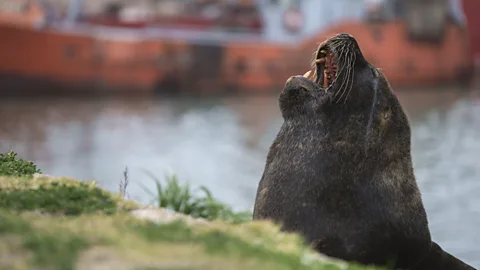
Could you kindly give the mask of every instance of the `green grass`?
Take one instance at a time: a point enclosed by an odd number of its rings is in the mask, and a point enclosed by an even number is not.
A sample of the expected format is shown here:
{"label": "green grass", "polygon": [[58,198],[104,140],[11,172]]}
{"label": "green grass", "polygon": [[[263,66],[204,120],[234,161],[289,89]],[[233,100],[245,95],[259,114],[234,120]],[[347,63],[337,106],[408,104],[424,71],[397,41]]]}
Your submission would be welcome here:
{"label": "green grass", "polygon": [[[44,212],[69,215],[76,215],[101,211],[106,214],[114,214],[118,209],[116,202],[112,197],[101,189],[84,182],[72,185],[72,182],[49,182],[41,181],[37,184],[29,187],[31,178],[34,173],[42,173],[33,162],[17,158],[17,154],[13,152],[5,154],[0,154],[0,176],[7,176],[24,177],[26,182],[8,186],[0,183],[0,208],[18,211],[29,211],[38,210]],[[247,211],[237,213],[229,206],[217,200],[204,185],[195,190],[187,183],[182,186],[176,176],[167,176],[164,183],[152,176],[155,182],[156,194],[144,189],[155,199],[157,206],[195,217],[210,220],[219,219],[231,223],[241,223],[251,220],[251,213]],[[128,168],[124,172],[124,178],[120,183],[120,196],[125,197],[129,183]]]}
{"label": "green grass", "polygon": [[88,247],[87,241],[83,238],[63,230],[57,230],[53,232],[47,232],[33,228],[27,221],[16,215],[10,214],[3,210],[0,213],[0,236],[8,235],[21,236],[20,247],[34,253],[32,264],[40,266],[50,266],[57,270],[72,269],[74,263],[80,251]]}
{"label": "green grass", "polygon": [[201,186],[197,189],[192,189],[188,183],[181,185],[176,175],[166,177],[165,183],[163,183],[152,175],[150,175],[155,182],[156,194],[151,192],[147,189],[144,190],[156,199],[157,206],[195,217],[210,220],[220,219],[230,223],[243,223],[251,220],[252,215],[249,211],[237,212],[233,211],[231,207],[215,199],[209,189],[204,186]]}
{"label": "green grass", "polygon": [[[202,246],[204,251],[208,254],[216,256],[229,257],[236,257],[240,259],[256,259],[275,264],[282,267],[280,269],[294,269],[301,270],[314,269],[339,269],[338,266],[332,264],[329,268],[324,264],[310,264],[304,263],[299,255],[304,252],[301,250],[297,250],[298,253],[291,253],[283,252],[247,241],[239,237],[221,229],[213,229],[204,231],[199,233],[181,221],[174,222],[160,225],[149,222],[147,222],[139,226],[134,226],[129,228],[142,236],[146,241],[189,244]],[[304,243],[298,238],[292,238],[293,244],[300,246]],[[361,269],[357,267],[347,268],[349,269]]]}
{"label": "green grass", "polygon": [[[181,221],[159,224],[148,221],[137,220],[125,214],[112,216],[86,215],[68,218],[27,213],[17,215],[4,211],[0,211],[0,238],[7,236],[19,239],[19,244],[5,249],[5,241],[0,242],[0,249],[13,254],[20,252],[32,255],[20,258],[21,262],[28,262],[29,267],[23,269],[46,269],[65,270],[74,269],[79,262],[94,264],[106,260],[115,265],[114,261],[127,265],[135,264],[135,267],[121,269],[245,269],[260,270],[275,269],[316,270],[341,269],[360,270],[375,269],[350,263],[345,269],[332,262],[308,259],[312,254],[297,235],[280,233],[277,226],[267,223],[254,223],[239,225],[228,225],[222,222],[210,225],[188,225]],[[94,253],[105,251],[108,257],[104,257],[104,252],[93,256],[100,261],[84,256],[88,250]]]}
{"label": "green grass", "polygon": [[38,173],[42,173],[33,162],[24,160],[17,157],[17,153],[11,151],[5,154],[0,154],[0,176],[12,176],[23,177],[27,178],[32,177],[33,174]]}
{"label": "green grass", "polygon": [[[267,221],[251,221],[251,212],[236,213],[228,206],[215,199],[206,187],[192,188],[188,183],[182,185],[176,176],[170,176],[163,182],[155,178],[155,192],[151,194],[158,206],[195,217],[207,219],[212,222],[188,224],[182,221],[159,224],[134,218],[127,213],[142,206],[122,198],[127,194],[128,170],[124,171],[124,179],[120,185],[120,194],[114,194],[97,187],[95,182],[82,182],[71,179],[42,176],[32,178],[32,174],[41,172],[33,163],[17,158],[13,152],[1,156],[0,175],[0,269],[52,269],[56,270],[89,269],[103,263],[103,269],[163,269],[187,269],[194,270],[227,269],[236,270],[245,269],[260,270],[305,269],[332,270],[341,269],[338,264],[328,261],[313,260],[311,256],[315,253],[307,247],[299,235],[282,233],[278,226]],[[358,270],[375,269],[349,263],[345,269]]]}
{"label": "green grass", "polygon": [[33,188],[8,188],[6,187],[0,188],[0,208],[16,211],[32,211],[37,210],[50,213],[69,215],[77,215],[85,213],[102,212],[106,214],[114,214],[117,210],[117,203],[110,195],[98,188],[82,182],[75,186],[67,183],[57,182],[47,183],[49,182],[42,182]]}

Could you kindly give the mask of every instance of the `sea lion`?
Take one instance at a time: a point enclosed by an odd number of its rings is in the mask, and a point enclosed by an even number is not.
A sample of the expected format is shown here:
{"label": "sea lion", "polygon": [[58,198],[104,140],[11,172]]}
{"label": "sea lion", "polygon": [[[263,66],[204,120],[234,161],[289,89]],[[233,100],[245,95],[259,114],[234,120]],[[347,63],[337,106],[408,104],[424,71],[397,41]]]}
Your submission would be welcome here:
{"label": "sea lion", "polygon": [[314,249],[329,256],[370,265],[391,266],[395,269],[441,270],[474,269],[444,251],[431,240],[426,213],[414,174],[411,155],[411,131],[407,116],[384,75],[364,58],[356,39],[348,34],[339,34],[325,41],[319,46],[312,66],[313,70],[302,76],[289,77],[278,99],[280,110],[284,121],[268,153],[263,174],[258,186],[254,208],[253,220],[268,219],[280,224],[283,231],[299,232]]}

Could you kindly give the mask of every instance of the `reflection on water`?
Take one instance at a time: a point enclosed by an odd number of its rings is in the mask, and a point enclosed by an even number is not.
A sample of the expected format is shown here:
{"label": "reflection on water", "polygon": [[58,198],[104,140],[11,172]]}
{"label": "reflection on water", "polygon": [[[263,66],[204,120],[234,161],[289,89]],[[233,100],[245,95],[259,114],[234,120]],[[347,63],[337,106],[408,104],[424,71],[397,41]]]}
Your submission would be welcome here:
{"label": "reflection on water", "polygon": [[[167,173],[176,173],[182,180],[209,187],[219,199],[232,205],[238,209],[252,208],[257,184],[263,170],[266,154],[281,124],[281,120],[275,96],[192,100],[88,100],[68,99],[6,100],[0,101],[0,153],[12,149],[18,152],[21,157],[36,161],[46,174],[70,176],[87,180],[97,180],[108,189],[117,191],[125,166],[129,168],[131,185],[128,190],[130,198],[149,203],[151,198],[143,188],[153,189],[153,183],[143,170],[147,170],[160,178]],[[480,247],[476,243],[480,242],[480,197],[475,195],[480,191],[480,168],[477,164],[480,157],[480,108],[480,101],[472,92],[452,91],[412,91],[398,94],[412,122],[413,134],[413,156],[416,175],[424,200],[434,239],[449,251],[475,266],[480,268]]]}

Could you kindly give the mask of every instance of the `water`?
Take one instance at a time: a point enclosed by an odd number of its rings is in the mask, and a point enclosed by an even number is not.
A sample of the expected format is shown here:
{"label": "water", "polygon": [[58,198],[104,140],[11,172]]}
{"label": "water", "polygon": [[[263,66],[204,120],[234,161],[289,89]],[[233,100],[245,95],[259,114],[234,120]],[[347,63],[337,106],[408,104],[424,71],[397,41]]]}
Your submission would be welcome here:
{"label": "water", "polygon": [[[166,174],[176,173],[182,181],[188,181],[193,184],[207,186],[217,198],[239,209],[252,209],[257,183],[261,176],[268,149],[281,124],[281,120],[275,96],[188,100],[112,100],[66,99],[0,100],[0,153],[12,149],[18,152],[21,157],[35,161],[46,174],[69,176],[86,180],[98,180],[103,187],[116,192],[124,170],[127,165],[131,181],[128,191],[130,198],[146,203],[151,202],[151,197],[144,189],[153,189],[153,183],[146,170],[161,178]],[[413,159],[416,174],[428,215],[433,239],[448,251],[476,267],[480,267],[480,229],[480,185],[480,167],[478,163],[480,155],[480,98],[476,92],[456,90],[419,91],[397,93],[411,120],[413,136]]]}

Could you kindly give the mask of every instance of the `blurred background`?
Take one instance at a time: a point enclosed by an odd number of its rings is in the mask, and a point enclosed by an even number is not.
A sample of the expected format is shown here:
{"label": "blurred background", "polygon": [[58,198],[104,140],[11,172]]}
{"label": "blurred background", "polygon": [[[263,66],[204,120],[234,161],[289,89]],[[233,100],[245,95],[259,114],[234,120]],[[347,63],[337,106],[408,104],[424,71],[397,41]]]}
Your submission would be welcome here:
{"label": "blurred background", "polygon": [[356,37],[367,60],[383,70],[408,113],[412,126],[414,167],[427,211],[433,238],[448,251],[476,267],[480,267],[480,165],[480,15],[480,0],[431,0],[427,1],[401,0],[257,0],[0,0],[0,152],[14,150],[22,157],[36,162],[44,173],[97,181],[108,190],[117,191],[127,165],[131,181],[127,191],[131,199],[149,204],[151,198],[141,186],[153,188],[153,181],[144,171],[148,171],[159,177],[175,173],[183,181],[207,186],[217,198],[239,210],[252,210],[257,185],[263,171],[267,152],[282,122],[276,98],[288,76],[308,72],[312,54],[320,42],[337,33],[346,32]]}

